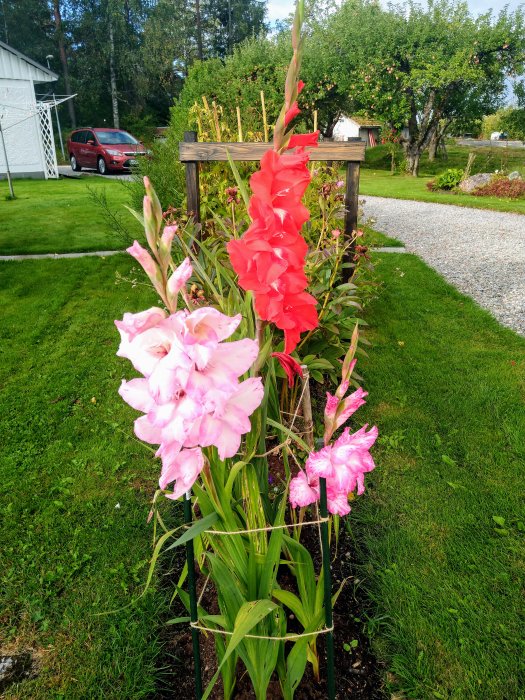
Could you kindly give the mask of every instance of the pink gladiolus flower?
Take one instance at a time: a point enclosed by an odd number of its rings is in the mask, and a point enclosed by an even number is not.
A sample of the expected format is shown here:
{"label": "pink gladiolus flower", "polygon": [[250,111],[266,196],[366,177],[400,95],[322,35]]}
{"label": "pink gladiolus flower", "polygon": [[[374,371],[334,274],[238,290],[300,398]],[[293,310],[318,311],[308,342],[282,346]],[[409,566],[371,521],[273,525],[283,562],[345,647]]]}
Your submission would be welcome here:
{"label": "pink gladiolus flower", "polygon": [[310,454],[305,464],[305,472],[300,472],[290,483],[290,501],[293,507],[308,505],[319,498],[318,483],[320,478],[326,478],[328,511],[333,514],[346,515],[350,510],[348,500],[349,494],[357,488],[358,496],[364,492],[364,475],[376,467],[369,451],[377,438],[378,430],[375,426],[368,431],[366,425],[352,435],[347,427],[333,445],[329,445],[316,452]]}
{"label": "pink gladiolus flower", "polygon": [[159,280],[159,270],[157,265],[147,250],[145,249],[135,240],[132,246],[126,249],[128,253],[134,257],[140,264],[150,279],[155,285]]}
{"label": "pink gladiolus flower", "polygon": [[357,411],[360,407],[366,403],[364,399],[369,393],[359,388],[345,399],[341,400],[336,396],[333,396],[327,392],[327,400],[325,410],[325,423],[329,423],[332,428],[332,433],[345,423],[351,415]]}
{"label": "pink gladiolus flower", "polygon": [[[161,489],[175,481],[172,498],[177,498],[193,485],[205,463],[201,448],[216,445],[221,460],[234,456],[239,448],[242,435],[251,430],[250,416],[263,400],[264,389],[260,378],[254,377],[239,383],[239,378],[251,367],[259,352],[257,341],[246,339],[223,343],[238,327],[242,316],[229,317],[214,309],[205,307],[192,312],[180,311],[168,317],[160,310],[151,309],[146,316],[138,314],[141,318],[117,322],[122,338],[119,354],[128,358],[143,377],[122,383],[119,392],[125,401],[145,414],[135,421],[135,433],[140,440],[159,445],[157,455],[162,458]],[[188,263],[182,277],[192,271]]]}
{"label": "pink gladiolus flower", "polygon": [[319,490],[314,479],[311,481],[304,471],[299,471],[298,475],[290,481],[290,490],[289,497],[292,507],[305,507],[315,502],[319,497]]}
{"label": "pink gladiolus flower", "polygon": [[[170,308],[175,309],[176,307],[176,301],[178,293],[183,290],[188,280],[191,276],[193,271],[189,258],[185,258],[185,260],[174,270],[169,279],[167,285],[168,299],[170,303]],[[178,227],[170,227],[175,229]]]}
{"label": "pink gladiolus flower", "polygon": [[178,230],[178,224],[173,224],[175,225],[170,225],[165,227],[161,236],[161,240],[166,246],[170,246]]}
{"label": "pink gladiolus flower", "polygon": [[184,449],[171,454],[163,454],[163,466],[159,483],[160,488],[165,489],[171,483],[175,482],[173,493],[166,494],[167,498],[173,499],[177,499],[186,492],[189,491],[198,477],[204,466],[204,457],[201,448]]}

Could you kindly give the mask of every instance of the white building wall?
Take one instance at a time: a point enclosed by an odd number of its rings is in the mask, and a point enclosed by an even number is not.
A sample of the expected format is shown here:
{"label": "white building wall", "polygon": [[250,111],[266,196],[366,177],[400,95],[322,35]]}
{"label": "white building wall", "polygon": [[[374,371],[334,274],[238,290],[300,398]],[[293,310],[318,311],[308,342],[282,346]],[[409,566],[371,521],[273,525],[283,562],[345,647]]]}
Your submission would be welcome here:
{"label": "white building wall", "polygon": [[359,136],[359,125],[352,119],[346,116],[342,116],[334,127],[333,134],[334,141],[343,141],[349,138],[354,138]]}
{"label": "white building wall", "polygon": [[[0,78],[0,115],[9,164],[9,168],[13,175],[24,176],[44,176],[45,171],[36,106],[34,87],[31,79],[16,79]],[[6,167],[3,149],[0,147],[0,176],[6,173]]]}

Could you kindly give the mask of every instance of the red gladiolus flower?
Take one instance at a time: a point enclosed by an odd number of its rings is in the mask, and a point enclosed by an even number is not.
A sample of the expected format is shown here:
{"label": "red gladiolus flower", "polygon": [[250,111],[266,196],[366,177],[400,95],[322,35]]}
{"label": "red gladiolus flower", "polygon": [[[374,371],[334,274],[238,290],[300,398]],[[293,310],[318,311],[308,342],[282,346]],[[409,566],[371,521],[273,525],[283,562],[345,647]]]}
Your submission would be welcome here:
{"label": "red gladiolus flower", "polygon": [[307,164],[310,156],[304,152],[304,147],[317,145],[318,133],[291,137],[297,152],[281,154],[273,150],[266,152],[261,160],[260,170],[252,175],[250,183],[253,194],[248,209],[252,222],[242,239],[230,241],[227,247],[231,262],[242,288],[254,292],[256,312],[262,320],[270,321],[285,332],[285,355],[289,355],[297,345],[303,331],[314,329],[318,323],[315,298],[305,291],[308,284],[304,269],[308,245],[300,234],[300,227],[309,219],[309,212],[301,200],[311,179]]}
{"label": "red gladiolus flower", "polygon": [[318,140],[320,132],[318,129],[317,131],[310,133],[306,134],[302,134],[292,135],[288,144],[287,149],[292,149],[298,147],[318,147]]}
{"label": "red gladiolus flower", "polygon": [[303,371],[300,364],[292,357],[285,353],[279,352],[275,352],[270,355],[276,358],[286,373],[288,380],[288,384],[291,389],[293,387],[295,375],[297,375],[303,378]]}
{"label": "red gladiolus flower", "polygon": [[294,102],[290,108],[287,111],[284,118],[284,123],[286,127],[296,116],[301,113],[301,111],[298,106],[297,102]]}
{"label": "red gladiolus flower", "polygon": [[302,91],[305,86],[305,83],[301,80],[299,80],[297,84],[297,94],[299,95]]}

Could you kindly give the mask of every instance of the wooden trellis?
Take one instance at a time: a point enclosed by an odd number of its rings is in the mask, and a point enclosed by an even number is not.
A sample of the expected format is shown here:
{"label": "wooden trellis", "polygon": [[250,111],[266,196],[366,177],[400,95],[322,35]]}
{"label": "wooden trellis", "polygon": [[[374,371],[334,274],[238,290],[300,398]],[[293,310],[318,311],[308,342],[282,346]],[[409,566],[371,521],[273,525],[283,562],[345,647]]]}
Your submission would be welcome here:
{"label": "wooden trellis", "polygon": [[[199,183],[199,162],[228,161],[228,155],[234,161],[260,161],[265,152],[273,147],[271,143],[262,142],[250,143],[198,142],[196,132],[188,131],[184,133],[184,142],[179,143],[179,159],[185,164],[187,200],[187,211],[198,224],[201,220],[200,192]],[[357,228],[360,163],[365,160],[365,143],[361,141],[337,142],[321,141],[317,147],[308,149],[312,161],[339,162],[346,162],[346,186],[344,202],[345,208],[344,228],[345,238],[349,239]]]}

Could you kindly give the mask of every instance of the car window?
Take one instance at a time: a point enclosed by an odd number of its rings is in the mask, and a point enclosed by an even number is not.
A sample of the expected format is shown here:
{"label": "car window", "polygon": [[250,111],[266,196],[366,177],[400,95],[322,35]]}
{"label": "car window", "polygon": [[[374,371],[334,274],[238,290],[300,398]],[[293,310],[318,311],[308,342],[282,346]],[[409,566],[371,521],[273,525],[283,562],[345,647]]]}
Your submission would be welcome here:
{"label": "car window", "polygon": [[131,144],[136,145],[140,143],[130,134],[124,131],[97,131],[97,136],[101,145],[118,145]]}
{"label": "car window", "polygon": [[85,131],[85,143],[86,143],[90,140],[94,140],[96,145],[96,141],[94,134],[90,131]]}
{"label": "car window", "polygon": [[82,138],[83,132],[81,131],[77,131],[72,134],[71,141],[77,143],[78,143],[82,142]]}

